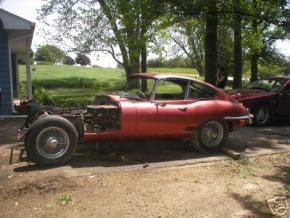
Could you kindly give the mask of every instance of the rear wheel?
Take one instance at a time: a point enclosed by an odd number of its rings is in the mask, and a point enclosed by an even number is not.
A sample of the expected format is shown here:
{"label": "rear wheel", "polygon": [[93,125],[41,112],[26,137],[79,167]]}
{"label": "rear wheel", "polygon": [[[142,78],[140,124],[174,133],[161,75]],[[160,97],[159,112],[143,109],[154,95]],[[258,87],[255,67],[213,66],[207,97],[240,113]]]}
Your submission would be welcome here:
{"label": "rear wheel", "polygon": [[259,105],[261,106],[257,106],[253,111],[254,118],[253,120],[253,124],[256,126],[265,126],[270,120],[270,111],[268,106],[264,105]]}
{"label": "rear wheel", "polygon": [[34,122],[26,136],[25,145],[26,150],[29,158],[33,161],[39,164],[48,165],[52,165],[63,164],[69,160],[72,156],[77,146],[78,134],[73,124],[66,119],[62,117],[58,116],[47,116]]}
{"label": "rear wheel", "polygon": [[194,133],[193,141],[192,142],[195,149],[201,152],[205,152],[214,151],[220,150],[223,145],[227,142],[228,134],[228,129],[224,122],[216,120],[212,120],[205,123],[198,128],[197,132]]}

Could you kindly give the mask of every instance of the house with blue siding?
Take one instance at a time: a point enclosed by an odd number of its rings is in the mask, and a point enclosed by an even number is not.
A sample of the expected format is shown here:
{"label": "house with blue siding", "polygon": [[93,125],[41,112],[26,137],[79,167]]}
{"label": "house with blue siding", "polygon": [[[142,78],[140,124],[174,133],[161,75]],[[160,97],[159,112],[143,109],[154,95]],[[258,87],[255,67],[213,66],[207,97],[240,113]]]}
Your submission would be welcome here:
{"label": "house with blue siding", "polygon": [[11,115],[15,112],[14,109],[14,99],[19,97],[20,88],[19,85],[19,79],[18,60],[24,60],[26,64],[27,95],[29,100],[33,99],[32,98],[32,87],[31,83],[30,62],[30,49],[33,37],[35,27],[35,23],[31,22],[27,20],[2,9],[0,9],[0,116],[7,115]]}

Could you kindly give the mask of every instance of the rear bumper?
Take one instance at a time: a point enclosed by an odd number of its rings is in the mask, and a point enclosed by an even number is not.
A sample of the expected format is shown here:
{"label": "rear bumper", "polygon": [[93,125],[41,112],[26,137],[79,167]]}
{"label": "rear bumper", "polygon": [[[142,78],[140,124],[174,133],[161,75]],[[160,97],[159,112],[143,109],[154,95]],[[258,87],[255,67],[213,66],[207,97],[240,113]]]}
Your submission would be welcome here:
{"label": "rear bumper", "polygon": [[251,114],[247,115],[241,116],[232,116],[224,117],[224,120],[229,121],[234,121],[245,122],[245,124],[247,124],[251,125],[253,121],[253,117],[255,117]]}

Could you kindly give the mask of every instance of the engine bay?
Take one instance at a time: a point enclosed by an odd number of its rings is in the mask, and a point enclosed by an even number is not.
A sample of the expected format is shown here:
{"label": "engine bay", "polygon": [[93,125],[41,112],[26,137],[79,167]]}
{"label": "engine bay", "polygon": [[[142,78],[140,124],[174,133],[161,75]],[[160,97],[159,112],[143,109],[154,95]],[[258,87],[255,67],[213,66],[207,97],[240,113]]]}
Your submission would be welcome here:
{"label": "engine bay", "polygon": [[120,110],[119,105],[108,96],[96,96],[95,100],[93,105],[88,105],[83,115],[84,121],[84,125],[85,131],[92,132],[100,132],[105,131],[116,130],[120,129],[121,125],[120,124]]}

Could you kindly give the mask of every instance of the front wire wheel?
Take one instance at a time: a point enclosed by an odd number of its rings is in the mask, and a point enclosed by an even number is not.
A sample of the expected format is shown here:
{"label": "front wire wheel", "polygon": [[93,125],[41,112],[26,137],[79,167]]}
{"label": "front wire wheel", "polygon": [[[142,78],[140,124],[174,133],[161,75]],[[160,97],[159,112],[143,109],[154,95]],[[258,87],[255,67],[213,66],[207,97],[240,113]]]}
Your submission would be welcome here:
{"label": "front wire wheel", "polygon": [[34,122],[28,131],[26,135],[25,142],[25,148],[29,159],[34,162],[38,164],[45,165],[57,165],[66,163],[73,155],[76,149],[78,141],[78,133],[76,129],[72,123],[68,120],[62,117],[55,115],[49,115],[39,119]]}
{"label": "front wire wheel", "polygon": [[36,139],[36,148],[39,154],[48,159],[55,159],[60,157],[64,155],[68,149],[69,147],[69,137],[67,133],[64,129],[57,127],[50,127],[43,129],[39,134]]}

